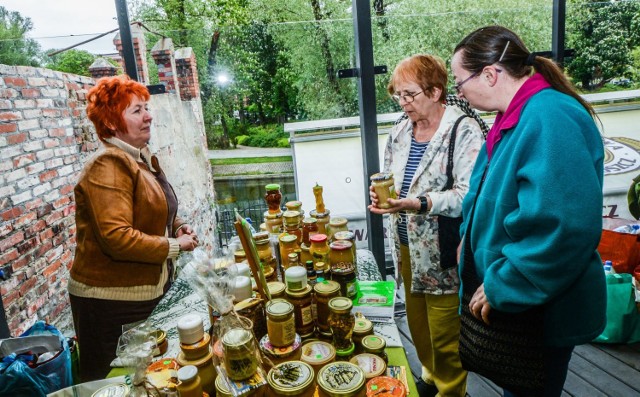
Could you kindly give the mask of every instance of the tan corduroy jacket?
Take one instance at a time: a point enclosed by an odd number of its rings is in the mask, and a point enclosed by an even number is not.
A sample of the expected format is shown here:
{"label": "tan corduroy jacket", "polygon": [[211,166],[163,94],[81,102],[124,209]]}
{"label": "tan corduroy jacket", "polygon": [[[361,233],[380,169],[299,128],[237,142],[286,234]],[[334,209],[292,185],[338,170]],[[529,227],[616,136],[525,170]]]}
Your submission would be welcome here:
{"label": "tan corduroy jacket", "polygon": [[[161,186],[137,153],[119,141],[118,146],[108,143],[87,162],[74,190],[76,205],[77,246],[69,284],[69,292],[74,295],[106,299],[125,300],[147,300],[154,299],[162,294],[161,278],[167,280],[166,259],[177,256],[179,247],[176,240],[167,236],[170,232],[172,237],[183,222],[176,216],[171,232],[166,229],[168,209],[166,198]],[[151,156],[151,167],[161,172],[157,158]]]}

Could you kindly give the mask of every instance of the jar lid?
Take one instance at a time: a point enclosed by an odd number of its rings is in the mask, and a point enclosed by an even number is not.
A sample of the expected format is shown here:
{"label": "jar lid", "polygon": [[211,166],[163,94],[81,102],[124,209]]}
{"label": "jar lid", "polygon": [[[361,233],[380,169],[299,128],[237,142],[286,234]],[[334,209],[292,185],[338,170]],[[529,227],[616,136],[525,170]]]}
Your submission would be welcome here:
{"label": "jar lid", "polygon": [[333,227],[336,226],[343,226],[347,225],[348,221],[346,218],[340,217],[335,217],[330,220],[329,225]]}
{"label": "jar lid", "polygon": [[353,331],[354,334],[364,334],[370,332],[373,328],[373,323],[369,320],[363,317],[356,317],[356,319]]}
{"label": "jar lid", "polygon": [[178,369],[178,379],[182,382],[190,382],[193,380],[195,380],[198,375],[198,370],[196,366],[192,365],[187,365]]}
{"label": "jar lid", "polygon": [[331,250],[338,251],[351,250],[352,246],[351,242],[347,240],[339,240],[335,241],[330,244],[330,248]]}
{"label": "jar lid", "polygon": [[368,352],[375,353],[380,353],[384,350],[386,346],[386,342],[384,338],[380,336],[376,335],[368,335],[363,337],[361,342],[364,349]]}
{"label": "jar lid", "polygon": [[385,372],[386,368],[386,364],[382,358],[376,355],[368,353],[362,353],[354,357],[349,361],[352,363],[359,366],[365,373],[365,376],[368,380],[374,377],[381,376]]}
{"label": "jar lid", "polygon": [[306,217],[308,218],[304,218],[302,222],[304,223],[302,224],[316,224],[317,222],[317,218],[311,217]]}
{"label": "jar lid", "polygon": [[166,333],[165,331],[160,329],[156,329],[151,332],[151,336],[153,336],[156,340],[156,345],[159,345],[163,343],[166,339]]}
{"label": "jar lid", "polygon": [[267,283],[267,287],[271,296],[276,295],[278,295],[284,293],[286,287],[284,283],[276,281],[272,281]]}
{"label": "jar lid", "polygon": [[343,357],[350,356],[355,350],[355,345],[352,341],[351,344],[348,348],[344,349],[336,349],[336,356],[339,357]]}
{"label": "jar lid", "polygon": [[294,306],[290,303],[284,299],[273,299],[267,304],[266,309],[267,314],[273,317],[277,318],[284,317],[291,314],[294,310]]}
{"label": "jar lid", "polygon": [[262,302],[262,299],[253,297],[251,297],[238,302],[234,306],[234,310],[237,312],[250,308],[254,307],[258,305]]}
{"label": "jar lid", "polygon": [[311,386],[315,376],[313,368],[309,365],[301,361],[289,361],[277,365],[270,370],[267,376],[267,380],[269,385],[276,394],[287,396],[298,395]]}
{"label": "jar lid", "polygon": [[197,342],[203,338],[204,332],[203,319],[197,314],[188,314],[178,319],[177,326],[179,337],[180,342],[186,344],[192,344]]}
{"label": "jar lid", "polygon": [[216,397],[233,397],[233,395],[227,386],[226,382],[222,376],[216,376],[215,382],[216,392]]}
{"label": "jar lid", "polygon": [[290,210],[297,211],[302,207],[302,203],[301,201],[293,200],[294,201],[289,201],[285,203],[285,207]]}
{"label": "jar lid", "polygon": [[[210,342],[210,335],[207,333],[205,333],[202,339],[197,342],[192,344],[188,344],[180,343],[180,347],[182,351],[184,351],[188,353],[192,353],[197,352],[201,350],[206,350]],[[193,354],[190,355],[193,356]]]}
{"label": "jar lid", "polygon": [[365,380],[364,371],[356,365],[348,362],[337,362],[328,364],[321,368],[318,374],[318,385],[324,392],[330,395],[341,395],[350,396],[355,394],[364,386]]}
{"label": "jar lid", "polygon": [[262,231],[253,234],[254,241],[257,243],[264,241],[269,242],[269,233],[266,231]]}
{"label": "jar lid", "polygon": [[340,289],[340,285],[338,282],[330,280],[324,280],[324,281],[316,283],[314,287],[315,293],[322,296],[332,294],[338,292]]}
{"label": "jar lid", "polygon": [[285,234],[279,238],[280,242],[285,243],[291,243],[297,240],[297,236],[288,234]]}
{"label": "jar lid", "polygon": [[296,210],[288,210],[283,213],[283,217],[286,223],[291,223],[296,224],[299,222],[300,212]]}
{"label": "jar lid", "polygon": [[229,330],[223,335],[222,339],[223,349],[231,349],[235,350],[245,348],[250,348],[248,345],[251,340],[252,336],[251,331],[241,328],[234,328]]}
{"label": "jar lid", "polygon": [[288,357],[292,355],[301,347],[301,336],[296,333],[295,336],[294,341],[291,345],[283,347],[276,347],[271,344],[268,334],[264,335],[261,339],[259,343],[260,349],[266,354],[274,358],[278,358],[279,359]]}
{"label": "jar lid", "polygon": [[279,190],[281,185],[273,183],[275,184],[267,184],[265,187],[266,191]]}
{"label": "jar lid", "polygon": [[355,235],[353,232],[349,231],[339,231],[333,234],[334,241],[335,240],[348,240],[350,241],[355,239]]}
{"label": "jar lid", "polygon": [[301,251],[309,252],[308,251],[310,250],[310,246],[309,248],[305,243],[301,243],[301,247],[300,245]]}
{"label": "jar lid", "polygon": [[406,397],[407,390],[403,382],[398,379],[388,376],[379,376],[369,380],[366,385],[366,396],[392,397]]}
{"label": "jar lid", "polygon": [[317,233],[309,237],[311,243],[322,243],[326,241],[327,239],[327,235],[321,233]]}
{"label": "jar lid", "polygon": [[180,366],[177,360],[170,358],[163,358],[152,363],[147,367],[146,371],[147,373],[156,372],[160,372],[166,370],[178,370]]}
{"label": "jar lid", "polygon": [[325,218],[330,216],[330,211],[329,209],[325,209],[325,212],[318,212],[315,209],[310,211],[310,216],[316,218],[317,220]]}
{"label": "jar lid", "polygon": [[382,172],[378,173],[371,175],[370,180],[373,181],[382,181],[391,179],[393,177],[393,173],[387,172]]}
{"label": "jar lid", "polygon": [[[294,290],[286,289],[285,293],[286,292],[287,296],[291,297],[296,298],[304,297],[310,294],[312,290],[311,286],[307,284],[303,289],[299,290]],[[306,276],[306,270],[305,272],[305,278]]]}
{"label": "jar lid", "polygon": [[124,383],[118,383],[114,384],[110,384],[100,388],[92,394],[92,397],[126,397],[130,395],[130,390],[128,386]]}
{"label": "jar lid", "polygon": [[351,299],[344,297],[335,297],[330,300],[328,304],[330,309],[336,313],[346,313],[350,312],[353,306]]}
{"label": "jar lid", "polygon": [[308,342],[302,346],[302,350],[301,359],[302,361],[314,366],[321,366],[335,359],[335,348],[329,343],[322,341],[316,341],[318,340]]}
{"label": "jar lid", "polygon": [[305,267],[301,266],[292,266],[285,270],[285,280],[288,291],[299,291],[305,289],[307,286],[307,271]]}

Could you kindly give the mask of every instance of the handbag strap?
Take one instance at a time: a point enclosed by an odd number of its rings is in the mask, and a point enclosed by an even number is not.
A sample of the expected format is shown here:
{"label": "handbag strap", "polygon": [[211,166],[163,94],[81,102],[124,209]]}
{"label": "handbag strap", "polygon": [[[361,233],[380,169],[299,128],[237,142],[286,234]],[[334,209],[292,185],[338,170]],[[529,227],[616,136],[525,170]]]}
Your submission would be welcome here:
{"label": "handbag strap", "polygon": [[470,116],[464,115],[457,119],[452,128],[450,136],[450,141],[448,149],[448,159],[446,171],[447,181],[442,191],[450,190],[453,186],[454,182],[453,177],[453,158],[454,154],[456,137],[457,133],[457,129],[461,121],[465,118]]}

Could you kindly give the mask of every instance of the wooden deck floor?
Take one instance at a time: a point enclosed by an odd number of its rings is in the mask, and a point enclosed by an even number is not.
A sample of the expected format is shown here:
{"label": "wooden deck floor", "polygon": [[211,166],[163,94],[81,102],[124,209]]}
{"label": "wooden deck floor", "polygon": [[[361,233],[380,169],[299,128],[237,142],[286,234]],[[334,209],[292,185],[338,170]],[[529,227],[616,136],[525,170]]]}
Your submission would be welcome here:
{"label": "wooden deck floor", "polygon": [[[586,397],[627,397],[640,396],[640,343],[630,345],[613,345],[589,344],[576,347],[573,354],[564,390],[563,396]],[[396,320],[410,365],[412,373],[417,380],[421,373],[421,367],[416,354],[403,310],[404,305],[396,304]],[[471,397],[493,397],[502,396],[502,389],[486,379],[471,372],[468,379],[468,392]]]}

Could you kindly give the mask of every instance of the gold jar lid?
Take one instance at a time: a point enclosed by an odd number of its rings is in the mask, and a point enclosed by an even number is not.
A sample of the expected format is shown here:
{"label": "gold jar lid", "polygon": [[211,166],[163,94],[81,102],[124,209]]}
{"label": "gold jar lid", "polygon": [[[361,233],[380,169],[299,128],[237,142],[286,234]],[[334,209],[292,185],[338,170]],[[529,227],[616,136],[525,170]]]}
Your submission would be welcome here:
{"label": "gold jar lid", "polygon": [[246,254],[244,250],[240,249],[241,250],[236,250],[234,253],[234,257],[236,260],[241,259],[246,259]]}
{"label": "gold jar lid", "polygon": [[294,307],[291,303],[284,299],[273,299],[267,304],[266,309],[267,315],[273,318],[282,318],[287,316],[293,313]]}
{"label": "gold jar lid", "polygon": [[217,376],[215,381],[216,393],[216,397],[234,397],[232,393],[229,389],[226,384],[226,382],[222,376]]}
{"label": "gold jar lid", "polygon": [[333,234],[334,241],[335,240],[344,240],[348,241],[355,240],[355,235],[353,232],[349,231],[339,231]]}
{"label": "gold jar lid", "polygon": [[318,385],[323,391],[331,396],[350,397],[354,396],[363,388],[365,381],[365,375],[363,370],[356,365],[348,362],[337,362],[328,364],[321,368],[318,374]]}
{"label": "gold jar lid", "polygon": [[332,217],[329,223],[329,224],[331,227],[342,226],[346,226],[348,222],[349,221],[345,218],[341,217],[334,217],[333,219]]}
{"label": "gold jar lid", "polygon": [[370,180],[373,181],[381,181],[388,180],[392,178],[393,178],[393,173],[387,172],[381,172],[379,173],[378,173],[371,175]]}
{"label": "gold jar lid", "polygon": [[299,223],[300,215],[300,211],[294,211],[288,210],[283,213],[283,216],[285,224],[291,226],[300,224]]}
{"label": "gold jar lid", "polygon": [[289,210],[294,211],[300,211],[301,207],[302,207],[302,203],[301,201],[293,200],[294,201],[289,201],[285,203],[285,207]]}
{"label": "gold jar lid", "polygon": [[334,360],[336,353],[335,348],[330,343],[317,340],[307,342],[302,347],[301,361],[302,361],[314,366],[322,366]]}
{"label": "gold jar lid", "polygon": [[160,329],[156,329],[151,332],[151,336],[153,336],[156,340],[156,345],[159,345],[163,343],[166,339],[166,333],[165,331]]}
{"label": "gold jar lid", "polygon": [[316,224],[317,222],[317,218],[311,217],[306,217],[308,218],[304,218],[302,222],[304,223],[302,224]]}
{"label": "gold jar lid", "polygon": [[313,368],[308,364],[301,361],[289,361],[277,365],[270,370],[267,376],[267,380],[269,385],[276,394],[287,396],[299,395],[312,385],[315,376]]}
{"label": "gold jar lid", "polygon": [[379,376],[383,375],[386,369],[386,364],[382,358],[376,355],[368,353],[363,353],[358,355],[357,355],[350,360],[350,362],[358,366],[364,371],[366,379],[370,379]]}
{"label": "gold jar lid", "polygon": [[225,352],[229,350],[243,350],[248,348],[251,341],[252,335],[251,331],[246,329],[240,328],[233,328],[225,333],[222,338],[222,342]]}
{"label": "gold jar lid", "polygon": [[328,304],[331,311],[339,314],[348,313],[350,312],[353,306],[351,299],[344,297],[335,297],[330,300]]}
{"label": "gold jar lid", "polygon": [[311,286],[307,284],[307,285],[304,289],[300,290],[292,291],[288,289],[286,289],[286,293],[288,297],[298,298],[305,297],[310,294],[312,290]]}
{"label": "gold jar lid", "polygon": [[365,351],[370,353],[374,353],[374,354],[383,352],[386,346],[386,341],[383,337],[376,335],[368,335],[363,337],[361,343]]}
{"label": "gold jar lid", "polygon": [[269,242],[269,233],[266,231],[262,231],[253,234],[253,237],[256,244],[259,244],[263,242]]}
{"label": "gold jar lid", "polygon": [[369,320],[363,317],[356,317],[355,325],[354,326],[353,333],[356,334],[363,335],[372,331],[373,327],[373,323]]}
{"label": "gold jar lid", "polygon": [[297,241],[297,236],[288,234],[282,235],[279,239],[281,243],[286,243],[284,244],[292,243],[296,241]]}
{"label": "gold jar lid", "polygon": [[325,280],[315,284],[314,289],[315,293],[322,296],[330,295],[339,291],[340,289],[340,285],[338,282],[330,280]]}
{"label": "gold jar lid", "polygon": [[254,307],[259,305],[262,301],[263,300],[259,298],[255,298],[251,297],[253,298],[248,298],[235,304],[233,309],[237,312],[241,311],[245,309]]}
{"label": "gold jar lid", "polygon": [[338,251],[351,250],[352,246],[351,242],[347,240],[336,240],[330,244],[330,249],[334,251]]}
{"label": "gold jar lid", "polygon": [[329,209],[325,209],[325,212],[317,212],[317,210],[313,209],[315,210],[311,210],[309,214],[311,217],[315,218],[319,221],[321,219],[326,218],[330,216],[330,211]]}
{"label": "gold jar lid", "polygon": [[279,295],[283,293],[284,293],[286,287],[284,283],[276,281],[272,281],[267,283],[267,287],[271,296],[275,295]]}

